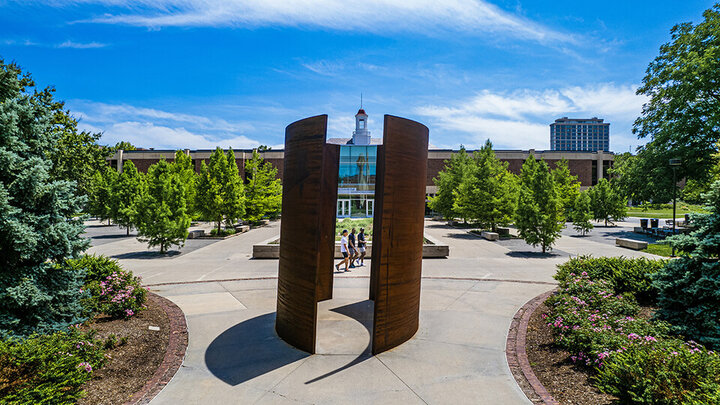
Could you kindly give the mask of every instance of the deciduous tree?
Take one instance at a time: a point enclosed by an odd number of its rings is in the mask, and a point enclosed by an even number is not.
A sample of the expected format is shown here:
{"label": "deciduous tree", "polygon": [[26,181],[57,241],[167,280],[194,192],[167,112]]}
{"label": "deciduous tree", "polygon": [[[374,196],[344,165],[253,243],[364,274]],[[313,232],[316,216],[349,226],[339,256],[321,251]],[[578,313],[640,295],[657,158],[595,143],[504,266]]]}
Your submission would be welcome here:
{"label": "deciduous tree", "polygon": [[160,253],[165,253],[171,245],[183,246],[188,234],[188,229],[190,225],[190,218],[187,212],[184,185],[179,177],[164,159],[150,167],[146,176],[146,185],[143,189],[137,205],[137,217],[138,239],[148,243],[149,247],[160,246]]}
{"label": "deciduous tree", "polygon": [[555,163],[556,167],[552,172],[553,178],[557,188],[558,196],[563,206],[563,210],[566,220],[571,220],[571,212],[575,204],[576,199],[580,193],[580,183],[577,178],[577,176],[573,176],[569,169],[567,159],[563,159]]}
{"label": "deciduous tree", "polygon": [[464,178],[467,176],[473,165],[473,160],[462,145],[460,151],[452,156],[450,160],[446,161],[444,169],[439,172],[437,177],[433,179],[435,185],[437,189],[436,195],[430,198],[429,203],[430,208],[439,213],[447,219],[451,220],[460,216],[454,209],[455,192]]}
{"label": "deciduous tree", "polygon": [[544,253],[551,248],[561,233],[564,223],[562,204],[557,194],[557,188],[547,165],[543,160],[538,161],[531,155],[523,165],[520,180],[520,188],[515,222],[520,236],[529,244],[533,246],[540,245]]}
{"label": "deciduous tree", "polygon": [[138,217],[138,202],[144,190],[144,181],[142,173],[139,173],[132,161],[126,161],[123,166],[123,171],[118,177],[112,188],[111,208],[113,220],[119,225],[125,227],[129,236],[130,228],[135,225]]}
{"label": "deciduous tree", "polygon": [[575,230],[584,236],[585,234],[594,228],[593,224],[591,222],[593,215],[591,209],[591,200],[588,192],[582,192],[577,195],[571,214],[571,217],[573,224]]}
{"label": "deciduous tree", "polygon": [[610,181],[603,178],[594,186],[588,191],[591,199],[591,207],[594,220],[604,221],[605,226],[615,220],[621,220],[625,218],[627,214],[627,199],[623,197],[621,193],[617,191]]}
{"label": "deciduous tree", "polygon": [[245,218],[250,221],[257,221],[267,216],[271,218],[275,218],[280,214],[282,199],[282,187],[280,179],[277,178],[277,169],[270,163],[263,160],[257,150],[253,150],[252,158],[245,163],[245,175],[246,179],[245,192],[245,203],[246,211]]}

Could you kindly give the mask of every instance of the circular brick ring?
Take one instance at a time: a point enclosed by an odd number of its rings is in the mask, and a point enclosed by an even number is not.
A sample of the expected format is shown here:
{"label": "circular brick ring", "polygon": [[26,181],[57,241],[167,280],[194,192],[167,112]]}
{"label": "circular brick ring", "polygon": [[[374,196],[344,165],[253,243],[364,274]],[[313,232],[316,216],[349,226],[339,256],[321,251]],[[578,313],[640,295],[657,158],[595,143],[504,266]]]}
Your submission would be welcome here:
{"label": "circular brick ring", "polygon": [[515,379],[526,395],[533,403],[540,403],[548,405],[561,405],[558,401],[554,399],[537,377],[531,367],[527,356],[526,347],[526,338],[529,321],[534,312],[555,290],[542,294],[530,300],[519,309],[513,318],[509,331],[506,344],[506,356],[509,367]]}
{"label": "circular brick ring", "polygon": [[187,325],[184,313],[179,307],[169,300],[156,294],[150,292],[151,299],[155,300],[165,312],[169,321],[169,340],[163,360],[153,375],[139,391],[135,392],[125,404],[127,405],[148,404],[167,384],[175,374],[182,364],[188,343],[188,336]]}

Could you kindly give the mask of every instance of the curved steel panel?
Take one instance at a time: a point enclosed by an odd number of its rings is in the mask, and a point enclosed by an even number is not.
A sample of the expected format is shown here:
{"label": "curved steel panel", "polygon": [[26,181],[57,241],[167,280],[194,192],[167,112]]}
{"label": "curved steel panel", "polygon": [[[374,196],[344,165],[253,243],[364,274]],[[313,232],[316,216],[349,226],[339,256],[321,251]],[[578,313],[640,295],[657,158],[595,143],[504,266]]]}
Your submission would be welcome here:
{"label": "curved steel panel", "polygon": [[417,122],[398,117],[385,115],[383,145],[378,154],[373,243],[373,255],[371,263],[371,298],[375,300],[372,343],[372,353],[377,354],[392,348],[410,339],[418,330],[422,261],[422,255],[425,203],[425,188],[429,132],[427,127]]}
{"label": "curved steel panel", "polygon": [[323,211],[323,177],[327,115],[322,115],[304,119],[290,124],[286,129],[283,180],[282,215],[281,226],[276,325],[276,331],[283,340],[300,349],[311,353],[315,351],[318,290],[318,266],[320,259],[327,254],[327,249],[322,249],[322,229],[327,228],[327,220],[320,219],[328,213]]}

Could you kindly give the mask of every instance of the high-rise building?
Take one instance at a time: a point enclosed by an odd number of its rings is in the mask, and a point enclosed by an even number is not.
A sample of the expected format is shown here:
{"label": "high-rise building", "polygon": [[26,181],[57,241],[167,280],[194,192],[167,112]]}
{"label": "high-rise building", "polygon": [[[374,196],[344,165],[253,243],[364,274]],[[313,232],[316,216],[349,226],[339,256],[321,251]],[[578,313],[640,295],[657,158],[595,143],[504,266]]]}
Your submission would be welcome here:
{"label": "high-rise building", "polygon": [[585,119],[571,119],[567,117],[563,117],[550,124],[550,142],[551,150],[556,151],[586,151],[590,152],[601,151],[609,151],[609,123],[604,123],[604,120],[596,117]]}

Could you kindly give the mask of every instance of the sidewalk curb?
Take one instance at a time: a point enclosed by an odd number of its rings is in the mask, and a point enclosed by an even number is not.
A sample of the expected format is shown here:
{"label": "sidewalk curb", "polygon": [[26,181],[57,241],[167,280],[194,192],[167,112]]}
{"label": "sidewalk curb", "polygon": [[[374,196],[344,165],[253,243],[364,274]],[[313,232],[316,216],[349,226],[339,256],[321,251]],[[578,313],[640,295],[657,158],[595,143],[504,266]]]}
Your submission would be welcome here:
{"label": "sidewalk curb", "polygon": [[509,330],[506,345],[506,357],[508,365],[517,383],[531,402],[549,405],[561,405],[558,401],[553,398],[534,373],[529,362],[526,351],[526,340],[527,330],[530,318],[534,312],[550,295],[554,294],[556,290],[554,290],[544,293],[530,300],[519,309],[514,316]]}
{"label": "sidewalk curb", "polygon": [[129,405],[148,404],[168,383],[173,377],[182,364],[184,359],[188,343],[188,332],[185,316],[181,309],[171,301],[154,293],[150,292],[151,298],[159,300],[157,301],[168,317],[169,323],[169,340],[163,360],[153,375],[139,391],[135,392],[125,404]]}

